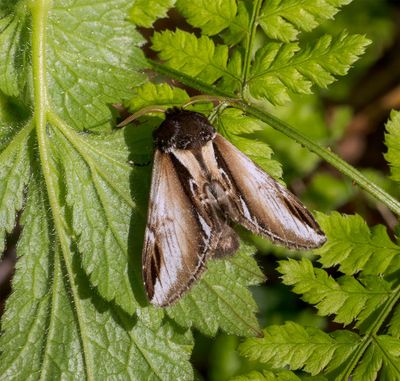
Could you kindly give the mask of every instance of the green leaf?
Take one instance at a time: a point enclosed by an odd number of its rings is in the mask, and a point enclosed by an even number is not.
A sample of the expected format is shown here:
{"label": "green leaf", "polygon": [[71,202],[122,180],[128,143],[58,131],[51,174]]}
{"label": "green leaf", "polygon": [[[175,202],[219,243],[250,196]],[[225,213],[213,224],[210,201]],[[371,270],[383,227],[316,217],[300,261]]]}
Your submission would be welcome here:
{"label": "green leaf", "polygon": [[247,374],[234,377],[229,381],[299,381],[303,380],[294,373],[290,371],[282,371],[274,372],[265,370],[261,372],[259,371],[252,371]]}
{"label": "green leaf", "polygon": [[374,227],[370,230],[364,220],[359,215],[342,215],[337,212],[334,212],[329,215],[318,214],[318,220],[328,239],[326,245],[314,251],[321,256],[319,261],[325,267],[331,267],[339,264],[339,270],[345,274],[350,275],[354,274],[360,271],[364,274],[368,274],[377,275],[385,273],[388,269],[393,259],[400,254],[400,246],[396,245],[389,237],[384,226],[380,225]]}
{"label": "green leaf", "polygon": [[346,358],[357,346],[360,342],[360,337],[357,335],[348,331],[337,331],[331,334],[328,334],[316,328],[302,326],[293,322],[288,322],[281,326],[274,325],[270,326],[265,329],[263,338],[250,338],[240,345],[239,350],[242,355],[254,361],[258,361],[269,364],[276,368],[290,367],[290,369],[295,370],[301,369],[313,375],[320,373],[324,369],[336,364],[340,358]]}
{"label": "green leaf", "polygon": [[24,227],[17,251],[19,257],[16,274],[13,281],[13,293],[7,303],[7,309],[3,317],[2,328],[4,332],[0,339],[2,354],[0,365],[0,372],[6,380],[66,379],[109,379],[113,378],[126,379],[192,379],[192,371],[188,361],[192,346],[192,342],[189,334],[180,333],[167,322],[156,328],[150,328],[141,319],[135,323],[119,309],[103,300],[94,293],[76,261],[73,265],[75,276],[71,272],[71,258],[60,251],[60,245],[54,234],[46,196],[42,193],[43,185],[36,177],[30,181],[27,203],[22,219]]}
{"label": "green leaf", "polygon": [[167,65],[186,74],[195,77],[207,83],[212,83],[224,75],[232,75],[227,71],[228,47],[224,45],[215,45],[213,41],[205,35],[198,38],[193,34],[177,29],[175,32],[171,31],[156,32],[152,39],[152,49],[158,52],[160,59],[164,60]]}
{"label": "green leaf", "polygon": [[32,147],[29,143],[32,137],[32,133],[33,123],[30,121],[20,129],[6,125],[0,126],[0,164],[1,162],[0,171],[0,254],[5,250],[4,246],[5,234],[13,231],[16,221],[16,211],[20,211],[23,205],[24,193],[24,188],[29,181],[31,172],[30,167],[30,156]]}
{"label": "green leaf", "polygon": [[[239,348],[241,354],[253,361],[258,361],[275,368],[288,367],[292,370],[302,370],[317,377],[301,377],[305,380],[333,380],[337,381],[347,379],[343,372],[349,364],[348,360],[361,353],[361,361],[353,362],[352,380],[361,381],[373,381],[377,379],[379,371],[379,379],[387,381],[399,378],[400,372],[399,362],[400,350],[400,340],[386,335],[376,336],[366,345],[365,340],[356,334],[349,331],[336,331],[330,334],[325,333],[318,329],[309,327],[304,327],[294,322],[288,322],[280,326],[273,325],[265,329],[263,338],[255,338],[247,339]],[[295,380],[292,375],[288,373],[286,378],[280,378],[281,372],[275,379],[272,372],[264,371],[262,375],[258,372],[250,374],[248,378],[239,376],[236,380]]]}
{"label": "green leaf", "polygon": [[66,202],[66,212],[81,254],[83,268],[90,277],[92,283],[106,300],[113,300],[126,311],[133,314],[137,305],[132,289],[132,283],[137,285],[141,283],[140,279],[129,279],[128,270],[130,263],[128,252],[128,239],[131,214],[135,204],[131,199],[130,185],[131,167],[127,164],[129,152],[124,144],[124,136],[122,132],[102,137],[95,137],[80,135],[55,119],[52,124],[57,127],[54,131],[51,142],[54,157],[57,164],[54,169],[58,169],[57,178],[64,178],[62,189]]}
{"label": "green leaf", "polygon": [[214,35],[220,32],[231,24],[236,15],[237,7],[235,0],[200,0],[196,1],[186,0],[177,0],[177,8],[181,14],[185,17],[190,24],[201,29],[204,34],[209,35]]}
{"label": "green leaf", "polygon": [[266,129],[269,126],[258,120],[244,115],[241,110],[231,108],[226,110],[218,117],[216,126],[221,133],[227,138],[239,149],[268,173],[272,176],[279,179],[282,175],[282,169],[280,163],[272,159],[273,150],[263,141],[254,139],[253,133]]}
{"label": "green leaf", "polygon": [[177,87],[172,87],[165,83],[155,84],[148,82],[134,89],[133,94],[127,104],[131,112],[135,112],[147,106],[162,105],[167,107],[180,106],[189,100],[189,96],[184,90]]}
{"label": "green leaf", "polygon": [[390,300],[394,293],[391,289],[390,284],[381,278],[370,276],[363,277],[358,280],[350,276],[343,276],[335,280],[322,269],[313,268],[311,261],[304,258],[299,261],[290,259],[286,261],[281,261],[278,270],[282,275],[283,283],[293,287],[294,292],[302,295],[302,299],[309,303],[313,304],[317,308],[320,315],[327,315],[336,314],[334,321],[345,324],[349,324],[356,319],[358,327],[376,310]]}
{"label": "green leaf", "polygon": [[233,94],[236,94],[238,89],[240,88],[240,83],[238,80],[242,75],[242,56],[239,50],[233,50],[227,66],[227,72],[230,74],[223,76],[221,83],[221,87],[229,91]]}
{"label": "green leaf", "polygon": [[400,305],[399,305],[396,307],[390,322],[389,325],[388,333],[394,337],[399,338],[400,338]]}
{"label": "green leaf", "polygon": [[315,43],[302,48],[296,43],[285,44],[272,42],[267,44],[257,52],[254,63],[252,66],[248,83],[250,94],[257,98],[263,98],[274,104],[283,104],[289,100],[289,93],[310,94],[312,85],[316,84],[320,87],[326,87],[335,80],[334,75],[345,75],[354,61],[364,52],[365,48],[370,42],[363,35],[348,35],[343,33],[335,38],[325,34]]}
{"label": "green leaf", "polygon": [[208,261],[208,270],[201,279],[187,295],[176,305],[167,309],[167,314],[182,326],[187,327],[193,326],[207,335],[215,335],[219,327],[228,333],[244,336],[254,336],[260,333],[258,324],[255,314],[257,306],[246,286],[259,284],[265,279],[256,262],[251,256],[255,249],[242,243],[241,250],[231,259],[212,260]]}
{"label": "green leaf", "polygon": [[400,340],[386,335],[376,336],[363,357],[363,358],[353,375],[352,380],[357,381],[373,381],[378,379],[382,381],[388,381],[395,380],[400,378]]}
{"label": "green leaf", "polygon": [[[140,208],[132,201],[130,181],[137,175],[127,163],[130,153],[127,145],[128,137],[125,131],[100,136],[78,133],[76,129],[90,129],[95,124],[103,130],[112,116],[106,103],[130,95],[130,88],[145,78],[138,71],[144,56],[138,47],[143,40],[124,18],[131,2],[119,0],[106,3],[89,3],[79,0],[67,7],[55,2],[29,1],[32,20],[29,45],[32,49],[32,78],[25,78],[34,102],[34,118],[23,124],[10,125],[2,124],[0,130],[1,179],[0,186],[1,246],[5,231],[11,231],[15,223],[15,213],[25,204],[21,219],[23,229],[17,248],[18,262],[13,284],[13,294],[8,300],[2,323],[0,373],[9,380],[36,379],[192,379],[193,375],[189,359],[193,344],[190,335],[171,322],[162,322],[163,311],[152,308],[139,308],[138,297],[144,298],[139,277],[140,266],[132,266],[133,256],[127,257],[132,213],[140,213]],[[30,102],[24,105],[29,110]]]}
{"label": "green leaf", "polygon": [[78,130],[104,130],[110,128],[111,116],[108,104],[118,101],[122,98],[128,98],[131,93],[131,89],[144,81],[144,76],[137,71],[146,66],[143,54],[139,47],[144,43],[144,39],[126,19],[126,13],[131,5],[131,1],[125,0],[116,0],[91,3],[86,0],[79,0],[67,6],[54,2],[54,6],[49,9],[47,24],[46,64],[48,97],[52,109],[72,127]]}
{"label": "green leaf", "polygon": [[130,10],[129,13],[131,19],[136,25],[144,27],[151,27],[154,22],[159,18],[163,18],[167,16],[167,11],[175,5],[176,0],[135,0],[134,4]]}
{"label": "green leaf", "polygon": [[273,39],[277,39],[285,42],[289,42],[297,39],[300,31],[310,31],[318,26],[323,20],[332,18],[339,10],[341,6],[349,4],[352,0],[322,0],[318,1],[310,0],[273,0],[265,2],[258,19],[260,25],[267,36]]}
{"label": "green leaf", "polygon": [[29,69],[28,61],[29,47],[26,36],[28,32],[29,25],[29,21],[26,2],[20,0],[15,6],[12,14],[5,3],[0,4],[0,44],[1,48],[0,53],[0,90],[10,96],[16,96],[20,95],[21,90],[25,88],[26,80],[26,76]]}
{"label": "green leaf", "polygon": [[400,111],[392,111],[390,117],[391,118],[386,125],[385,143],[388,148],[388,151],[385,155],[385,159],[388,161],[391,168],[391,176],[393,180],[400,181]]}
{"label": "green leaf", "polygon": [[225,43],[229,45],[235,45],[242,41],[248,34],[249,32],[250,15],[245,1],[239,0],[237,4],[237,13],[234,19],[232,20],[227,29],[222,32],[222,36]]}

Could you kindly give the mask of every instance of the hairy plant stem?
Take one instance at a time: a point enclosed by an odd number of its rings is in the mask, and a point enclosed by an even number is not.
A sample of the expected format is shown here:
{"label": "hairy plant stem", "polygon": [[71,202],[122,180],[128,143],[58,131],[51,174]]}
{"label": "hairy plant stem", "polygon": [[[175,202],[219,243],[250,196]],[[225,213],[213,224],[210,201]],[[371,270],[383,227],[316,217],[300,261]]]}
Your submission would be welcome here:
{"label": "hairy plant stem", "polygon": [[148,61],[154,71],[167,76],[180,82],[185,85],[198,90],[206,94],[221,96],[227,98],[226,102],[231,104],[231,106],[241,109],[246,113],[255,117],[261,120],[280,132],[294,140],[329,163],[345,175],[352,179],[352,181],[385,205],[393,212],[400,216],[400,202],[372,182],[353,167],[339,157],[328,148],[325,148],[314,142],[299,132],[288,124],[282,121],[271,114],[254,106],[242,100],[237,100],[234,95],[182,73],[149,59]]}
{"label": "hairy plant stem", "polygon": [[[63,262],[68,274],[71,295],[74,302],[74,307],[76,317],[81,334],[80,337],[83,350],[83,358],[87,381],[95,379],[92,372],[93,367],[89,354],[89,348],[83,316],[82,308],[79,301],[79,295],[78,290],[74,282],[75,277],[69,248],[70,244],[68,237],[66,233],[58,199],[53,171],[51,167],[52,160],[47,133],[47,123],[49,106],[47,100],[46,61],[46,27],[48,12],[51,4],[51,0],[31,0],[30,5],[32,17],[32,63],[34,98],[34,120],[37,137],[40,162],[44,180],[46,185],[48,200],[51,207],[52,215],[55,229],[57,233],[57,241],[61,249]],[[40,376],[40,380],[48,378],[46,374],[46,366],[47,358],[43,359],[43,372]],[[53,302],[53,309],[57,302],[59,295],[53,294],[52,298]],[[49,332],[47,334],[50,339],[53,334],[51,321]],[[55,282],[59,274],[55,274]],[[46,346],[50,344],[48,339]]]}
{"label": "hairy plant stem", "polygon": [[369,347],[372,341],[377,345],[376,337],[379,333],[379,331],[388,317],[392,312],[400,297],[400,285],[393,291],[392,295],[385,304],[376,319],[371,323],[362,340],[362,344],[356,348],[353,352],[349,362],[347,363],[340,376],[344,380],[349,380],[353,371],[359,362],[362,357]]}
{"label": "hairy plant stem", "polygon": [[253,6],[252,14],[249,26],[250,32],[247,36],[246,43],[243,72],[242,79],[242,95],[243,95],[246,85],[249,74],[250,69],[253,50],[254,39],[257,27],[257,20],[262,4],[262,0],[255,0]]}

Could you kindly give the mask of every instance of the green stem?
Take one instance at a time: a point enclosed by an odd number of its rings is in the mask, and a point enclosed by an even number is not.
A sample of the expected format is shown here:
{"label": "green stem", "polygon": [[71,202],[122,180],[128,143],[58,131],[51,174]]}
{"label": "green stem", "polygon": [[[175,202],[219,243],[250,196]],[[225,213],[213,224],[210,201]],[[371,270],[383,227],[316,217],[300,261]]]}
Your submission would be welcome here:
{"label": "green stem", "polygon": [[260,10],[262,4],[262,0],[255,0],[253,7],[252,15],[251,17],[249,26],[250,32],[247,37],[245,51],[244,63],[242,81],[242,94],[245,88],[249,74],[250,69],[253,50],[253,47],[256,30],[258,25],[257,20]]}
{"label": "green stem", "polygon": [[69,241],[64,229],[63,222],[61,217],[62,213],[58,203],[58,197],[55,184],[53,182],[53,176],[51,166],[52,158],[48,148],[47,125],[47,118],[48,106],[47,99],[46,66],[46,26],[48,10],[52,0],[31,0],[30,4],[32,16],[32,64],[34,96],[34,118],[38,143],[39,156],[53,218],[54,224],[62,251],[65,264],[70,282],[70,287],[79,328],[86,374],[87,380],[94,380],[94,375],[91,373],[94,368],[89,355],[89,348],[83,316],[82,308],[79,302],[79,297],[78,290],[74,282],[74,275],[71,256],[70,257]]}
{"label": "green stem", "polygon": [[184,84],[205,94],[209,94],[214,95],[231,98],[235,96],[218,88],[212,85],[207,84],[189,76],[181,72],[149,59],[148,61],[152,69],[157,72],[170,78],[173,78]]}
{"label": "green stem", "polygon": [[363,355],[370,345],[372,341],[376,340],[375,337],[388,317],[392,312],[400,297],[400,287],[397,287],[393,292],[391,296],[387,301],[379,314],[375,320],[370,326],[365,335],[363,339],[363,343],[353,352],[351,360],[347,364],[345,368],[342,373],[344,380],[349,380],[353,371],[359,362]]}
{"label": "green stem", "polygon": [[296,130],[288,124],[284,122],[272,115],[255,107],[246,104],[243,102],[240,104],[236,104],[238,108],[240,108],[248,114],[253,116],[263,121],[275,129],[286,135],[305,147],[310,151],[316,154],[344,174],[350,178],[363,189],[372,195],[377,199],[383,203],[396,214],[400,216],[400,202],[372,182],[357,170],[342,159],[328,148],[328,149],[314,142]]}
{"label": "green stem", "polygon": [[[356,184],[380,201],[396,214],[400,216],[400,202],[387,193],[368,179],[353,167],[339,157],[329,149],[325,148],[314,142],[296,130],[288,124],[282,121],[271,114],[256,107],[248,104],[243,101],[239,102],[235,101],[230,105],[241,109],[247,113],[263,121],[275,129],[298,142],[310,151],[316,154],[347,176]],[[177,80],[183,84],[207,94],[222,96],[226,97],[228,102],[234,95],[198,80],[161,64],[148,60],[154,71]]]}

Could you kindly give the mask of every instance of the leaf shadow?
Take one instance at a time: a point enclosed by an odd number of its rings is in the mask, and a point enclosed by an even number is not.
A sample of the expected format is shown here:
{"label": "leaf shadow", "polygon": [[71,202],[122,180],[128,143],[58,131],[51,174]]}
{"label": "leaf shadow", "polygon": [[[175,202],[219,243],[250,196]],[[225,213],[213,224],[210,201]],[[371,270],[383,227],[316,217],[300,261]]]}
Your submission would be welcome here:
{"label": "leaf shadow", "polygon": [[[128,273],[134,295],[139,304],[143,307],[148,306],[148,302],[144,288],[142,274],[142,251],[144,235],[147,217],[147,208],[149,197],[151,178],[151,165],[142,165],[150,161],[152,157],[153,147],[152,132],[155,125],[159,123],[158,118],[145,118],[149,122],[138,125],[128,125],[124,131],[124,138],[129,150],[129,161],[133,166],[130,178],[130,190],[132,199],[137,207],[132,209],[132,213],[130,221],[128,237]],[[135,165],[137,162],[141,165]]]}
{"label": "leaf shadow", "polygon": [[[130,315],[114,302],[105,300],[99,293],[97,289],[91,285],[89,278],[82,268],[79,252],[75,244],[72,244],[71,251],[73,254],[72,263],[73,271],[75,275],[75,279],[73,280],[76,284],[78,289],[79,297],[81,300],[90,299],[92,306],[101,314],[108,311],[115,322],[127,331],[131,330],[136,324],[138,320],[136,314]],[[68,277],[63,277],[64,287],[68,290],[70,289]],[[62,269],[64,274],[67,273],[63,260],[61,263]]]}

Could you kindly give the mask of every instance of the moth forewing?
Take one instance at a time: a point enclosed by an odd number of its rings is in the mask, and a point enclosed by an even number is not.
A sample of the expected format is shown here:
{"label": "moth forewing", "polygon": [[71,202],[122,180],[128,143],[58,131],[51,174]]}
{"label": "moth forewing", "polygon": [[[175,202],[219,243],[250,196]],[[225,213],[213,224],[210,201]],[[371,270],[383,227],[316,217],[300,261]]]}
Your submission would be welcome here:
{"label": "moth forewing", "polygon": [[238,236],[229,224],[233,222],[238,223],[255,233],[291,248],[312,248],[320,246],[325,240],[325,236],[310,213],[295,196],[264,172],[246,156],[214,130],[205,117],[199,113],[177,109],[171,109],[166,111],[166,119],[155,132],[154,136],[156,148],[155,153],[148,215],[143,252],[143,276],[147,295],[151,303],[160,306],[168,306],[181,297],[200,276],[205,268],[206,261],[212,257],[221,257],[234,253],[239,247]]}
{"label": "moth forewing", "polygon": [[324,234],[311,214],[295,196],[254,163],[245,155],[221,135],[217,135],[213,141],[215,155],[221,174],[221,180],[226,182],[226,187],[231,189],[232,201],[236,210],[231,215],[232,220],[244,226],[249,230],[290,248],[298,248],[309,249],[321,246],[326,239]]}
{"label": "moth forewing", "polygon": [[142,269],[146,293],[151,303],[160,306],[165,306],[170,304],[181,296],[202,273],[208,253],[216,247],[217,241],[212,234],[212,228],[206,221],[201,212],[194,209],[190,200],[186,194],[171,159],[171,154],[166,153],[156,150],[155,154],[148,214],[148,219],[145,234],[142,263]]}

